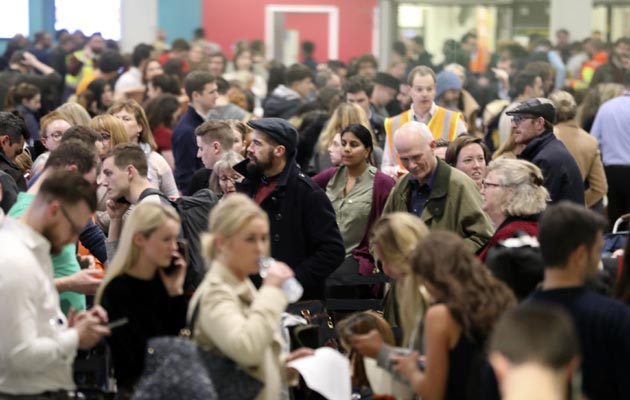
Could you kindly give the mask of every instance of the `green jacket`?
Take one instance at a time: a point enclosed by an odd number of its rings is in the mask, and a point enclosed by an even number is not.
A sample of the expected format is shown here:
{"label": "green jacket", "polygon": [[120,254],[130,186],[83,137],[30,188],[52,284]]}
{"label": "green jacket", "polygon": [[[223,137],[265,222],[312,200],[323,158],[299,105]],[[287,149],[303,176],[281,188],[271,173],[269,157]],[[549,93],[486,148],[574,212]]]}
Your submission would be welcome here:
{"label": "green jacket", "polygon": [[[443,161],[438,159],[438,167],[434,183],[431,192],[420,217],[431,230],[443,229],[455,232],[459,235],[470,245],[472,250],[476,251],[484,245],[493,235],[492,223],[482,209],[482,200],[479,190],[473,181],[461,171],[451,167]],[[407,212],[410,198],[409,180],[410,176],[408,172],[400,178],[389,196],[382,214],[399,211]]]}

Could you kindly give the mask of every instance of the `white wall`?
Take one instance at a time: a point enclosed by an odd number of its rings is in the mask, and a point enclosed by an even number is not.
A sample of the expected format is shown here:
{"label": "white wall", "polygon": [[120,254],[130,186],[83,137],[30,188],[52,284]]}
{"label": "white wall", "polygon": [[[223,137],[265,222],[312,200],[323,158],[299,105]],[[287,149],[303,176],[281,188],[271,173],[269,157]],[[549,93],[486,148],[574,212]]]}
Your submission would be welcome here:
{"label": "white wall", "polygon": [[121,47],[123,52],[131,52],[134,46],[140,43],[153,43],[155,39],[158,27],[158,0],[135,0],[131,1],[123,0],[121,4]]}
{"label": "white wall", "polygon": [[426,8],[425,21],[427,28],[425,38],[425,46],[429,52],[433,54],[433,63],[437,64],[443,61],[443,43],[448,39],[453,39],[459,42],[462,36],[470,30],[475,28],[475,12],[471,12],[466,20],[463,24],[459,24],[459,17],[461,10],[461,6],[436,6]]}
{"label": "white wall", "polygon": [[555,44],[555,32],[559,29],[563,28],[569,31],[571,40],[580,40],[591,36],[593,20],[593,0],[551,0],[550,9],[550,26],[549,33],[551,42]]}

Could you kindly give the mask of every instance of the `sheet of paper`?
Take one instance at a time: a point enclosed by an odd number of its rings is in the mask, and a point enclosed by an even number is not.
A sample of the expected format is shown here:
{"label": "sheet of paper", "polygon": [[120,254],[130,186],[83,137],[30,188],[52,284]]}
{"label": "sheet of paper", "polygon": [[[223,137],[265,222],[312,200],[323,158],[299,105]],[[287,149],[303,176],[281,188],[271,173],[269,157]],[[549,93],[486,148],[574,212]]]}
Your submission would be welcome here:
{"label": "sheet of paper", "polygon": [[329,400],[349,400],[352,394],[351,389],[350,366],[349,360],[337,351],[328,347],[324,347],[316,350],[314,355],[297,359],[288,363],[287,366],[296,369],[301,375],[309,388],[317,392]]}

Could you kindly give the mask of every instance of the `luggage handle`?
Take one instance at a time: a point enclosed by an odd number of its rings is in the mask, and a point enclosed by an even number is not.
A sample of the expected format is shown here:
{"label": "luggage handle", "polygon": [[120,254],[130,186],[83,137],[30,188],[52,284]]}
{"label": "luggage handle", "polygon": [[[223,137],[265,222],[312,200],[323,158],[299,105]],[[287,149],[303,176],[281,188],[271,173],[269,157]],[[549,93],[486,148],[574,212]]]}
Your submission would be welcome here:
{"label": "luggage handle", "polygon": [[630,220],[630,213],[629,213],[622,215],[615,221],[612,232],[615,233],[617,233],[619,227],[622,223]]}

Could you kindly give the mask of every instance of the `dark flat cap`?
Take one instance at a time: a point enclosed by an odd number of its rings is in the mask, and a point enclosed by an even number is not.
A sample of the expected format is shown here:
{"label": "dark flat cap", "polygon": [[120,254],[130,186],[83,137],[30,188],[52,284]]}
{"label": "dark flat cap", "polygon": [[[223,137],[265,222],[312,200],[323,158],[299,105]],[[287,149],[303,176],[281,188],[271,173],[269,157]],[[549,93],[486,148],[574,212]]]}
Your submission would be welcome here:
{"label": "dark flat cap", "polygon": [[399,90],[400,81],[392,75],[388,73],[382,72],[378,72],[374,80],[374,83],[389,87],[397,91]]}
{"label": "dark flat cap", "polygon": [[522,102],[514,109],[506,112],[506,115],[528,114],[541,117],[551,124],[554,124],[556,111],[552,102],[545,98],[531,98]]}
{"label": "dark flat cap", "polygon": [[257,120],[251,120],[247,122],[247,125],[254,129],[262,132],[268,135],[277,142],[285,147],[288,155],[293,155],[296,150],[298,141],[298,133],[295,127],[286,120],[279,118],[264,118]]}

